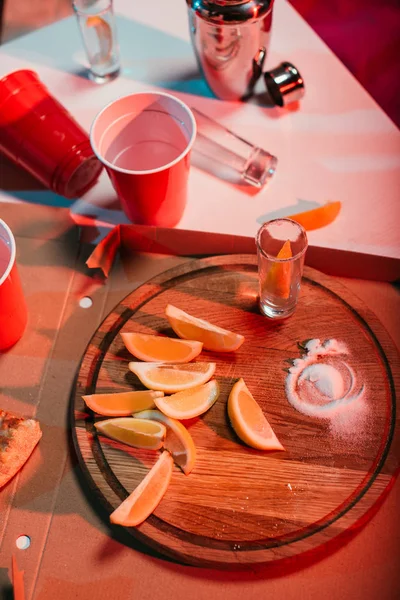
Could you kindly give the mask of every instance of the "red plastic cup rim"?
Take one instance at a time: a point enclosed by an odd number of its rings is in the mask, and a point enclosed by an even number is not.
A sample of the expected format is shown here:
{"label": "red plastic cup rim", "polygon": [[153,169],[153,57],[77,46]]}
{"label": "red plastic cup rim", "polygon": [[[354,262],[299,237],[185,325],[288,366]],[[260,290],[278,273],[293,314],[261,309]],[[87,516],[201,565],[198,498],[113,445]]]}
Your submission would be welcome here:
{"label": "red plastic cup rim", "polygon": [[149,175],[167,170],[182,160],[191,150],[196,138],[197,130],[196,120],[193,113],[188,105],[175,96],[164,92],[152,91],[148,91],[146,92],[139,92],[128,95],[124,97],[136,97],[142,95],[152,95],[156,97],[166,97],[181,105],[181,106],[188,114],[191,121],[192,129],[192,135],[186,147],[180,155],[168,164],[149,170],[138,171],[121,168],[114,165],[105,159],[101,154],[96,146],[94,139],[94,131],[98,120],[104,112],[108,110],[110,106],[118,102],[122,98],[119,98],[110,102],[98,113],[93,122],[90,129],[90,140],[91,146],[95,154],[100,161],[111,170],[114,171],[130,175]]}
{"label": "red plastic cup rim", "polygon": [[11,253],[10,259],[8,265],[3,274],[0,278],[0,287],[9,276],[15,262],[16,254],[16,248],[15,239],[9,226],[0,218],[0,227],[4,228],[4,229],[8,236],[10,241]]}

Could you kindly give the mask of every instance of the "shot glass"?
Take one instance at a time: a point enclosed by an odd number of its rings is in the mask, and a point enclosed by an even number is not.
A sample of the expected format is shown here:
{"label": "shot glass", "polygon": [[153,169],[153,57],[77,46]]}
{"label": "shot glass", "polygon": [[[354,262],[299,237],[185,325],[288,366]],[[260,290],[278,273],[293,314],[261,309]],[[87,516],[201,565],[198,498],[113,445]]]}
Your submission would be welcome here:
{"label": "shot glass", "polygon": [[117,76],[120,70],[120,65],[119,50],[116,33],[115,17],[114,17],[112,0],[73,0],[73,7],[77,16],[83,42],[87,55],[90,66],[89,77],[97,83],[104,83],[113,79]]}
{"label": "shot glass", "polygon": [[282,319],[288,317],[294,313],[298,300],[299,295],[305,255],[308,245],[307,235],[303,227],[292,219],[282,218],[263,223],[256,236],[258,260],[259,290],[259,302],[261,313],[272,319]]}
{"label": "shot glass", "polygon": [[197,123],[197,134],[192,154],[192,164],[197,167],[210,173],[220,178],[236,184],[245,183],[261,189],[274,174],[277,166],[277,158],[268,152],[250,143],[211,118],[205,115],[195,108],[191,107]]}
{"label": "shot glass", "polygon": [[0,218],[0,352],[4,351],[11,347],[20,339],[25,329],[27,321],[27,308],[18,273],[16,263],[16,246],[14,237],[10,229],[4,221]]}

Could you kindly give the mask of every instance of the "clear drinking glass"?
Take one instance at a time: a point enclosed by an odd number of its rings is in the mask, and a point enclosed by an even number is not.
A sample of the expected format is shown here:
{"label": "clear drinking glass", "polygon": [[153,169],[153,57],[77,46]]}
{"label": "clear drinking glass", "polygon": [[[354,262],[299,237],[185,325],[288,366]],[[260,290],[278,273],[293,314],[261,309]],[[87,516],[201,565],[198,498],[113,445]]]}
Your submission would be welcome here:
{"label": "clear drinking glass", "polygon": [[89,77],[97,83],[103,83],[112,79],[118,75],[120,68],[119,50],[118,46],[112,0],[73,0],[73,5],[78,21],[84,45],[90,65]]}
{"label": "clear drinking glass", "polygon": [[305,255],[308,245],[307,235],[303,227],[291,219],[282,218],[270,221],[262,225],[256,236],[258,259],[259,289],[259,301],[261,312],[271,319],[281,319],[290,316],[295,310],[297,304],[300,288]]}
{"label": "clear drinking glass", "polygon": [[247,183],[260,189],[274,174],[277,163],[277,158],[259,147],[253,145],[195,108],[190,107],[196,119],[197,127],[196,140],[192,152],[192,164],[232,183]]}

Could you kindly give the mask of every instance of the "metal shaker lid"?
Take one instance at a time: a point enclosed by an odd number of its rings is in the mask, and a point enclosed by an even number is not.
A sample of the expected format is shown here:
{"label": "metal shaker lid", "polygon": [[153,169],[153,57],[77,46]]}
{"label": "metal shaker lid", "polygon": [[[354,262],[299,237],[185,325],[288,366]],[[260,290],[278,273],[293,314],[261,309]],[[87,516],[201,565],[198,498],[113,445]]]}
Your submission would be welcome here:
{"label": "metal shaker lid", "polygon": [[305,95],[305,88],[303,79],[296,67],[292,64],[288,62],[283,62],[275,68],[264,73],[264,78],[267,89],[272,99],[278,106],[282,107],[299,100]]}

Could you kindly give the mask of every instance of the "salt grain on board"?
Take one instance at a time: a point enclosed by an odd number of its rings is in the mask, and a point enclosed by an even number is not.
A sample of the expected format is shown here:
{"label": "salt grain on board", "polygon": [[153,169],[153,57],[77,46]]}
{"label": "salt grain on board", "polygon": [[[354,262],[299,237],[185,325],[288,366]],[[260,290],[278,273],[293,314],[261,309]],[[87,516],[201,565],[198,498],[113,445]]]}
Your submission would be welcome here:
{"label": "salt grain on board", "polygon": [[[340,436],[352,434],[363,425],[365,421],[367,406],[365,402],[365,385],[358,386],[356,376],[352,368],[343,358],[349,354],[346,346],[341,342],[333,339],[327,340],[323,343],[318,339],[308,340],[304,347],[305,353],[300,359],[295,359],[286,379],[285,389],[288,400],[295,409],[308,416],[328,420],[332,432]],[[331,363],[321,362],[329,359]]]}

